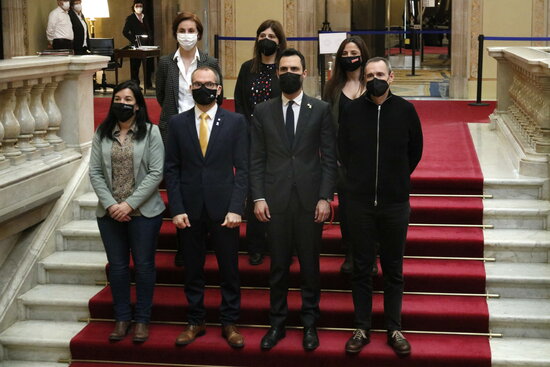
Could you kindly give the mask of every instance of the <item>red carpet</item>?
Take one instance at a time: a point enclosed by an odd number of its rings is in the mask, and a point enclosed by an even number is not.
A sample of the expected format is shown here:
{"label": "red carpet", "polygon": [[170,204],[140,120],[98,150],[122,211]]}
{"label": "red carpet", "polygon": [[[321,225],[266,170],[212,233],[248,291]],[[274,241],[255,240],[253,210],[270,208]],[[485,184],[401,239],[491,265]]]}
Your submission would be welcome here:
{"label": "red carpet", "polygon": [[[175,229],[169,220],[162,225],[156,261],[158,285],[155,292],[150,339],[142,345],[133,345],[130,338],[118,343],[108,343],[107,337],[114,325],[110,322],[93,321],[71,341],[72,359],[87,361],[71,363],[71,367],[122,367],[116,361],[131,363],[124,366],[175,364],[190,364],[202,366],[284,366],[288,367],[323,366],[379,366],[490,367],[491,359],[488,337],[482,336],[405,333],[413,348],[412,355],[405,360],[398,359],[385,342],[385,333],[373,333],[371,343],[357,356],[345,355],[344,346],[351,333],[340,328],[353,328],[353,305],[350,291],[350,278],[339,272],[342,259],[341,236],[338,224],[327,224],[324,229],[321,262],[321,318],[318,326],[336,329],[319,332],[321,345],[315,352],[305,353],[301,346],[302,330],[289,328],[286,337],[270,352],[260,351],[259,342],[266,329],[249,325],[267,325],[269,300],[268,283],[269,257],[259,266],[251,266],[245,253],[239,256],[242,291],[241,323],[246,345],[243,350],[233,350],[223,341],[218,326],[209,326],[206,335],[184,348],[174,346],[175,337],[183,330],[183,325],[170,323],[185,321],[186,303],[182,285],[184,281],[183,269],[174,267]],[[404,264],[405,292],[403,307],[403,328],[408,331],[488,333],[488,309],[484,296],[467,296],[463,294],[483,295],[485,291],[485,269],[481,260],[453,259],[449,257],[478,258],[483,257],[483,236],[481,228],[440,227],[429,224],[482,224],[482,199],[447,197],[411,197],[411,223],[429,226],[411,226],[407,237],[406,258]],[[425,146],[424,157],[413,177],[414,192],[422,193],[480,194],[483,189],[483,178],[465,122],[486,122],[491,109],[470,109],[464,106],[466,102],[446,101],[414,101],[424,126]],[[213,286],[206,291],[207,323],[217,323],[220,300],[217,264],[213,253],[206,258],[205,273],[207,284]],[[107,287],[90,300],[89,306],[92,319],[112,319],[111,290]],[[299,291],[289,291],[289,326],[299,326],[300,295]],[[382,293],[377,292],[373,302],[373,328],[383,329]],[[296,259],[291,266],[290,287],[299,287],[299,265]],[[151,117],[156,123],[160,111],[155,100],[147,99]],[[105,113],[109,100],[96,100],[97,114]],[[382,291],[382,274],[374,279],[375,290]],[[232,108],[231,101],[225,101],[223,107]],[[335,223],[339,219],[336,200]],[[246,250],[246,244],[243,238],[240,249]],[[111,361],[99,365],[93,361]],[[245,232],[244,224],[241,228],[241,238]],[[418,256],[443,258],[418,258]]]}

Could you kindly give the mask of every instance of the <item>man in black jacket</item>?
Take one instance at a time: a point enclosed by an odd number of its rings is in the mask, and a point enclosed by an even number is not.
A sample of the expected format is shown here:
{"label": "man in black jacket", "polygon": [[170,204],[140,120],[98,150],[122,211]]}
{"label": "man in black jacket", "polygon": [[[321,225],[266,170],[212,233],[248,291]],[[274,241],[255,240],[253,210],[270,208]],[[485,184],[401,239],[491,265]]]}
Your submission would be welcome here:
{"label": "man in black jacket", "polygon": [[410,176],[421,159],[423,142],[421,124],[413,105],[402,98],[392,94],[389,89],[394,77],[390,64],[385,58],[376,57],[367,61],[365,68],[367,83],[367,95],[352,102],[344,112],[340,125],[338,141],[341,159],[344,169],[344,183],[348,196],[347,212],[353,249],[354,270],[352,284],[356,329],[346,344],[346,352],[357,353],[370,341],[372,302],[372,283],[371,270],[376,258],[376,241],[380,244],[379,251],[384,280],[384,311],[388,343],[400,357],[410,355],[411,346],[401,333],[401,315],[403,288],[403,258],[410,212],[409,198],[410,190]]}

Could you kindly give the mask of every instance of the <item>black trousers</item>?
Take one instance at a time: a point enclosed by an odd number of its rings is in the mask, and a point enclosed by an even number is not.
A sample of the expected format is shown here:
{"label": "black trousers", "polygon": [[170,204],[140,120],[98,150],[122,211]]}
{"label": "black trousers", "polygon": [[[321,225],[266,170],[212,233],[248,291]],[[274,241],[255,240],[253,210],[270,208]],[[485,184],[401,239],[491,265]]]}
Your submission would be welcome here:
{"label": "black trousers", "polygon": [[53,39],[52,44],[52,49],[73,49],[73,40],[65,39]]}
{"label": "black trousers", "polygon": [[[140,85],[139,71],[142,64],[142,59],[134,58],[130,58],[131,75],[131,79],[136,81]],[[147,71],[145,77],[145,83],[144,81],[146,87],[152,87],[152,82],[151,77],[154,70],[154,60],[151,58],[146,59],[147,65]]]}
{"label": "black trousers", "polygon": [[254,204],[253,200],[248,199],[253,196],[249,193],[247,200],[246,207],[247,226],[246,229],[246,240],[248,252],[249,254],[256,253],[265,254],[268,246],[267,243],[267,224],[259,221],[256,217],[254,213]]}
{"label": "black trousers", "polygon": [[282,213],[271,213],[271,219],[268,225],[268,241],[270,249],[271,262],[270,275],[270,322],[272,327],[284,327],[288,311],[287,297],[289,285],[289,270],[294,250],[298,256],[300,267],[300,283],[302,299],[301,318],[304,327],[311,327],[315,325],[319,317],[320,284],[319,261],[322,230],[322,223],[314,223],[314,210],[307,210],[302,207],[297,192],[293,189],[288,209]]}
{"label": "black trousers", "polygon": [[372,301],[372,294],[373,290],[371,270],[376,260],[376,244],[379,243],[379,252],[384,281],[384,305],[385,327],[389,330],[401,330],[401,314],[404,283],[403,278],[403,260],[410,213],[410,206],[409,202],[390,204],[375,207],[371,204],[348,195],[346,204],[347,216],[352,244],[353,262],[352,290],[355,313],[355,320],[356,328],[371,329]]}
{"label": "black trousers", "polygon": [[349,226],[347,218],[347,212],[346,207],[347,197],[343,187],[339,186],[338,189],[338,204],[339,208],[338,213],[339,215],[340,229],[342,237],[342,247],[346,255],[350,254],[352,249],[349,231]]}
{"label": "black trousers", "polygon": [[221,226],[222,221],[214,221],[209,218],[204,207],[202,217],[197,220],[190,220],[191,226],[177,232],[183,247],[183,254],[185,281],[185,292],[188,302],[188,310],[187,317],[190,324],[197,325],[205,322],[206,312],[204,305],[204,290],[205,286],[204,269],[206,251],[206,238],[209,233],[216,256],[220,274],[222,302],[220,306],[220,320],[223,325],[235,324],[239,318],[240,306],[240,283],[238,267],[239,228],[230,229]]}

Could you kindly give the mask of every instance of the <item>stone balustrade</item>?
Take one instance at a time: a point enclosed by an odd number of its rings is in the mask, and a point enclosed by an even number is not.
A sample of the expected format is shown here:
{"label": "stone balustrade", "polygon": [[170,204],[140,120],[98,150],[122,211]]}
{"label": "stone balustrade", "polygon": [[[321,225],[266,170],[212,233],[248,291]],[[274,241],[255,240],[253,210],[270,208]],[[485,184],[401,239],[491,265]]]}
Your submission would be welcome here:
{"label": "stone balustrade", "polygon": [[510,146],[511,157],[521,175],[549,178],[550,169],[550,47],[491,47],[488,54],[497,60],[497,107],[491,118],[505,140]]}
{"label": "stone balustrade", "polygon": [[93,94],[93,74],[107,65],[108,57],[91,56],[38,56],[18,57],[7,60],[0,60],[0,242],[25,227],[39,222],[47,212],[36,213],[35,218],[27,221],[21,220],[21,216],[60,196],[65,186],[85,152],[91,145],[94,127]]}

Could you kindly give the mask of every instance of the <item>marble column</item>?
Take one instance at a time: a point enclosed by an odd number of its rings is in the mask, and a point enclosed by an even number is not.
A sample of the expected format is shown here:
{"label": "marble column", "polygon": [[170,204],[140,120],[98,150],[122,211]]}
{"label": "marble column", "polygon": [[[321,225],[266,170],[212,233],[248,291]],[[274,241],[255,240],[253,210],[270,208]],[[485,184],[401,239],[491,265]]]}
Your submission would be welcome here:
{"label": "marble column", "polygon": [[39,154],[37,156],[37,148],[30,142],[32,141],[35,128],[35,121],[30,111],[29,104],[30,92],[33,86],[37,82],[34,80],[28,80],[21,82],[9,83],[15,88],[16,104],[14,114],[19,123],[20,131],[17,145],[21,152],[26,155],[28,160],[38,158]]}
{"label": "marble column", "polygon": [[31,92],[30,111],[35,120],[35,127],[33,143],[38,148],[43,155],[50,153],[53,150],[51,145],[45,138],[49,123],[49,117],[44,108],[42,100],[46,85],[47,80],[40,79],[36,85],[32,88]]}
{"label": "marble column", "polygon": [[7,59],[16,56],[23,56],[28,54],[29,43],[28,41],[27,0],[1,0],[2,12],[2,29],[4,37],[4,57]]}
{"label": "marble column", "polygon": [[56,151],[64,149],[64,142],[57,134],[60,129],[62,118],[61,112],[55,100],[55,93],[61,79],[58,77],[54,77],[51,82],[46,84],[43,96],[43,106],[49,118],[49,122],[47,130],[46,141],[53,145]]}
{"label": "marble column", "polygon": [[17,139],[20,133],[20,128],[19,123],[14,114],[16,100],[15,99],[15,89],[9,86],[5,86],[8,87],[0,92],[0,119],[2,122],[4,129],[4,136],[2,141],[3,149],[3,155],[10,160],[12,164],[18,164],[24,162],[25,160],[20,150],[16,146],[18,140]]}
{"label": "marble column", "polygon": [[4,137],[4,130],[1,113],[0,115],[0,170],[7,168],[9,165],[9,161],[7,160],[6,159],[3,153],[2,145],[1,143]]}
{"label": "marble column", "polygon": [[468,61],[469,41],[470,35],[469,30],[471,14],[471,0],[465,0],[461,1],[452,1],[452,18],[451,37],[452,41],[451,46],[451,77],[449,94],[451,98],[468,98]]}

